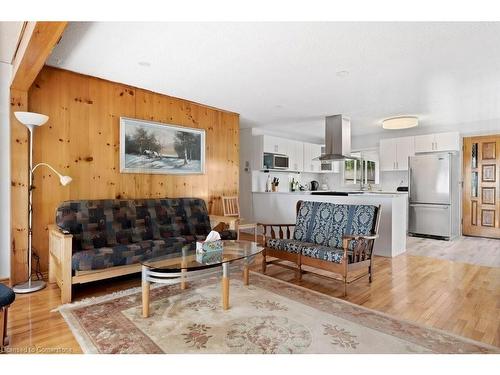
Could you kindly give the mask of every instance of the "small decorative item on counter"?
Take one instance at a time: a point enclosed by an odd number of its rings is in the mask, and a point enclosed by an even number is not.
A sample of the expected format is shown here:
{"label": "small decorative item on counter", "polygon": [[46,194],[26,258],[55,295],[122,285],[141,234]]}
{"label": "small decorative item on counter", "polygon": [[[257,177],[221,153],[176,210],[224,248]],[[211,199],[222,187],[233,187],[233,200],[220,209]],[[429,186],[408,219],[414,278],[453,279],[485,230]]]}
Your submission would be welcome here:
{"label": "small decorative item on counter", "polygon": [[274,177],[272,183],[272,191],[274,192],[278,191],[279,182],[279,178]]}
{"label": "small decorative item on counter", "polygon": [[271,192],[272,190],[272,180],[270,175],[269,174],[267,178],[265,192]]}
{"label": "small decorative item on counter", "polygon": [[218,232],[212,230],[208,235],[205,241],[198,241],[196,244],[196,254],[202,254],[210,252],[223,251],[223,243]]}

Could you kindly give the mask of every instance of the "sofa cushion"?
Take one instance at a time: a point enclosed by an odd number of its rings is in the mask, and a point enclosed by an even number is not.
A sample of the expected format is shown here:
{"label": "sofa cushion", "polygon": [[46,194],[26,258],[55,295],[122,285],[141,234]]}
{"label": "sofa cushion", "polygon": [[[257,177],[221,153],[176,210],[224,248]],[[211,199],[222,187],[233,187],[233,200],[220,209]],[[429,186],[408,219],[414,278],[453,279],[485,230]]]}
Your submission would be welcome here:
{"label": "sofa cushion", "polygon": [[189,234],[193,235],[202,236],[206,236],[211,230],[211,226],[207,208],[204,200],[195,198],[181,198],[182,203]]}
{"label": "sofa cushion", "polygon": [[165,240],[148,240],[130,244],[122,244],[112,247],[103,247],[96,249],[80,251],[72,254],[72,269],[76,271],[85,271],[109,268],[109,267],[135,264],[148,259],[181,251],[182,247],[186,244],[186,239],[179,237],[172,237]]}
{"label": "sofa cushion", "polygon": [[184,229],[183,223],[184,219],[184,213],[183,208],[179,199],[160,199],[155,206],[155,210],[160,238],[176,237],[181,235]]}
{"label": "sofa cushion", "polygon": [[134,200],[133,204],[135,208],[135,222],[133,230],[133,238],[136,240],[156,240],[162,238],[160,237],[156,214],[156,208],[157,204],[160,204],[160,200],[152,199],[145,199],[143,200]]}
{"label": "sofa cushion", "polygon": [[148,241],[180,237],[184,237],[186,241],[191,242],[204,239],[211,229],[208,213],[205,202],[201,199],[193,198],[171,198],[167,199],[111,200],[92,200],[70,201],[64,202],[58,207],[56,215],[56,224],[73,235],[73,252],[105,248],[113,248],[119,245],[127,245],[143,241]]}
{"label": "sofa cushion", "polygon": [[73,247],[74,251],[87,250],[99,247],[112,245],[116,245],[116,238],[113,229],[113,219],[112,200],[87,201],[84,200],[80,201],[70,201],[64,202],[58,207],[56,217],[56,224],[62,229],[67,231],[73,235]]}
{"label": "sofa cushion", "polygon": [[[299,241],[312,243],[333,248],[342,248],[342,238],[344,234],[354,234],[365,235],[374,232],[377,206],[368,205],[352,205],[336,204],[324,202],[302,201],[297,214],[296,225],[294,233],[294,239]],[[351,247],[356,244],[351,244]]]}

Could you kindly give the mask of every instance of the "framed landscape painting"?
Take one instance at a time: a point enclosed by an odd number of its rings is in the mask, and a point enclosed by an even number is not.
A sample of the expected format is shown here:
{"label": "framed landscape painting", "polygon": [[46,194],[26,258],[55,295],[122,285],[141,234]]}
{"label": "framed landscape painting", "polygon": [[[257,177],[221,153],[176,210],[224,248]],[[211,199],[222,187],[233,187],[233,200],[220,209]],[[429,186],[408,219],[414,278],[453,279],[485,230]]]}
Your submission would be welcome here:
{"label": "framed landscape painting", "polygon": [[203,174],[205,161],[205,130],[197,129],[161,123],[120,117],[120,172],[125,173],[170,174]]}

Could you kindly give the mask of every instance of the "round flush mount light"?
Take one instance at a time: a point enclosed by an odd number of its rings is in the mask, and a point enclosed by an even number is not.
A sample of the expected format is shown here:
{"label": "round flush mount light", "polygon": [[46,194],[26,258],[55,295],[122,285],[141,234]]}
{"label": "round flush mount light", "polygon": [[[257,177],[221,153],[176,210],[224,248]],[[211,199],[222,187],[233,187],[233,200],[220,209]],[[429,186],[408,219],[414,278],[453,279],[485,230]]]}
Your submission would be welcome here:
{"label": "round flush mount light", "polygon": [[338,77],[343,78],[347,77],[349,75],[349,71],[345,70],[341,70],[343,71],[337,71],[336,74]]}
{"label": "round flush mount light", "polygon": [[142,61],[138,62],[138,65],[142,67],[150,67],[151,65],[151,63],[147,61]]}
{"label": "round flush mount light", "polygon": [[382,122],[382,127],[385,129],[391,130],[404,129],[410,128],[418,126],[418,117],[414,116],[396,116],[398,117],[393,117],[385,119]]}

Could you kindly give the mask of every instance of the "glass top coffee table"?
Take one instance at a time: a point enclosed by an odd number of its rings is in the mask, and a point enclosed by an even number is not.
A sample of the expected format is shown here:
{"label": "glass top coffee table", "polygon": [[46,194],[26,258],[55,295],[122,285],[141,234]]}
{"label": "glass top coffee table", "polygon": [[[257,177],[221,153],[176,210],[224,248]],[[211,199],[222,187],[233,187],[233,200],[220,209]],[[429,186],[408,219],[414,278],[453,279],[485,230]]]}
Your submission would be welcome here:
{"label": "glass top coffee table", "polygon": [[243,261],[243,281],[246,286],[249,282],[249,265],[255,256],[262,252],[263,247],[254,242],[246,241],[223,241],[223,249],[220,251],[208,252],[202,255],[197,253],[189,245],[184,247],[181,251],[159,257],[146,260],[142,262],[142,295],[143,317],[149,317],[149,305],[150,283],[173,284],[180,284],[181,289],[186,289],[188,281],[204,278],[222,271],[222,306],[225,311],[229,308],[229,267],[231,263],[238,261]]}

